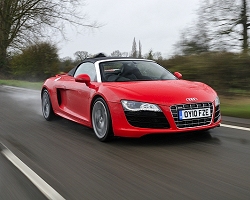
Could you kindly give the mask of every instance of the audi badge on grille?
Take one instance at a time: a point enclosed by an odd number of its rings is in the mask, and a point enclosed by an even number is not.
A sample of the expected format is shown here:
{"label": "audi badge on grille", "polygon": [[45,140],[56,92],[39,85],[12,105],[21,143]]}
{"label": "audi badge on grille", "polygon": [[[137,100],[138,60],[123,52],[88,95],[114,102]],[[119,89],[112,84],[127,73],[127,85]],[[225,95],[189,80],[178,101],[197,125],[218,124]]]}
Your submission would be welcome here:
{"label": "audi badge on grille", "polygon": [[198,101],[198,98],[194,97],[190,98],[186,98],[186,101],[190,101],[188,102],[193,101]]}

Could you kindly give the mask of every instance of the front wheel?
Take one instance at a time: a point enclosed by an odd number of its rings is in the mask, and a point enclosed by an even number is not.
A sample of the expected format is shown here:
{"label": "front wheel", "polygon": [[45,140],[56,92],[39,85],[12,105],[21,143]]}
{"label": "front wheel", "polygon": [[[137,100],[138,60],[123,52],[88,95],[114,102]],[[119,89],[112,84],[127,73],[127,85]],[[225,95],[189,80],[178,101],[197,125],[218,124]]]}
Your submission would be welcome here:
{"label": "front wheel", "polygon": [[49,93],[47,89],[44,89],[42,93],[42,112],[44,117],[47,121],[51,120],[54,116],[53,107],[52,109],[51,101],[49,95]]}
{"label": "front wheel", "polygon": [[93,105],[92,112],[92,123],[94,131],[97,137],[100,141],[106,141],[110,139],[113,134],[112,127],[111,118],[109,110],[107,105],[105,101],[101,98],[97,98],[94,103]]}

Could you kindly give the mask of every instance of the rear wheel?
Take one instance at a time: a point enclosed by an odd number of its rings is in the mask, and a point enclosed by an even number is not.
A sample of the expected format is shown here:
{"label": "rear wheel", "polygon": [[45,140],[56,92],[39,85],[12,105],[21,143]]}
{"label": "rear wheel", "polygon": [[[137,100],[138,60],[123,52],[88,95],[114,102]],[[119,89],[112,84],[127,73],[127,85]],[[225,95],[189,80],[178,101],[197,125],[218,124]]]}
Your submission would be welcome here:
{"label": "rear wheel", "polygon": [[47,121],[51,120],[54,116],[53,108],[52,107],[51,102],[48,91],[47,89],[44,89],[42,93],[42,112],[44,117]]}
{"label": "rear wheel", "polygon": [[109,110],[107,105],[105,101],[101,98],[97,98],[94,103],[93,105],[92,112],[92,123],[94,131],[97,137],[100,141],[106,141],[110,139],[113,134],[112,127],[111,118]]}

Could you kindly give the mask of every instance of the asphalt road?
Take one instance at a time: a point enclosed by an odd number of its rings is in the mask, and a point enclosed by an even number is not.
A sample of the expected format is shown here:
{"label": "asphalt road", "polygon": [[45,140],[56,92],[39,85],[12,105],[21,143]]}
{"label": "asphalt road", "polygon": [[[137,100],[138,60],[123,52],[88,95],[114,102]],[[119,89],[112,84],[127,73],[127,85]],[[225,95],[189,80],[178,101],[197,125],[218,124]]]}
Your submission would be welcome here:
{"label": "asphalt road", "polygon": [[[250,199],[250,132],[246,130],[240,130],[222,127],[211,130],[205,134],[193,134],[165,136],[150,136],[137,139],[116,139],[108,143],[101,143],[96,139],[92,130],[64,119],[58,118],[51,122],[45,121],[41,115],[40,96],[38,91],[0,87],[0,141],[30,168],[63,197],[70,200],[87,199],[117,199],[137,199],[199,199],[206,200],[217,199],[221,200]],[[0,199],[7,200],[18,199],[22,200],[37,199],[47,199],[4,155],[0,153]]]}

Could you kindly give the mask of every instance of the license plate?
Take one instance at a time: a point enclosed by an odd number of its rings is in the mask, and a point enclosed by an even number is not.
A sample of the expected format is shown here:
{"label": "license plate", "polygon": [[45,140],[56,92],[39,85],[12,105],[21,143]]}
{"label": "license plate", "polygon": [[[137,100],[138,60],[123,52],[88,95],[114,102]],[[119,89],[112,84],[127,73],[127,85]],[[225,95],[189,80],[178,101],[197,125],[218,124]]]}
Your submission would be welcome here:
{"label": "license plate", "polygon": [[191,119],[198,118],[208,117],[211,116],[210,108],[203,108],[205,109],[200,109],[184,110],[179,110],[179,120]]}

